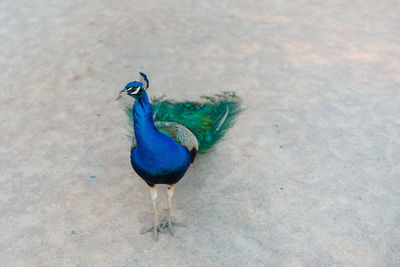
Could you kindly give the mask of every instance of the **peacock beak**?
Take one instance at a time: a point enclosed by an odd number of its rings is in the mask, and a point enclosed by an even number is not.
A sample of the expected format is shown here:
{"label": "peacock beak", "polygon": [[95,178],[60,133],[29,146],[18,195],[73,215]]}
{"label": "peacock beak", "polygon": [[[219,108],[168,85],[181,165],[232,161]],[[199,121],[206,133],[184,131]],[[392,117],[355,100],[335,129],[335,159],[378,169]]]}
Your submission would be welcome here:
{"label": "peacock beak", "polygon": [[123,96],[121,95],[127,95],[128,94],[127,90],[129,89],[125,88],[124,89],[120,91],[118,97],[115,99],[118,100]]}

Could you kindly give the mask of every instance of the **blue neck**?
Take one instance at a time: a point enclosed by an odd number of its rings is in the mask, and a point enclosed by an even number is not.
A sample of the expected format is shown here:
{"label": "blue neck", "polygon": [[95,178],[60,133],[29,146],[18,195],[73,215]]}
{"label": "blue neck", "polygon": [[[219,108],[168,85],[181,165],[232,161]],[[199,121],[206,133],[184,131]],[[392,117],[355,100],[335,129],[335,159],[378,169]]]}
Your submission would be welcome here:
{"label": "blue neck", "polygon": [[132,109],[134,121],[134,128],[136,139],[137,144],[143,148],[150,147],[156,137],[158,133],[154,125],[152,110],[147,94],[144,91],[144,95],[140,98],[136,100],[134,104]]}

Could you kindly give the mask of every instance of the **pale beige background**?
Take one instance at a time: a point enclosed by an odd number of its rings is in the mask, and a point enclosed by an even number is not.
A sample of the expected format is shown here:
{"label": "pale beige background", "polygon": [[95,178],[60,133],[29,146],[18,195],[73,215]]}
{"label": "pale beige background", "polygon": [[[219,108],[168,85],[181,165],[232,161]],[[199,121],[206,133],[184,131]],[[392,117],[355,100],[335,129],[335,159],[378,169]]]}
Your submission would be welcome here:
{"label": "pale beige background", "polygon": [[[352,266],[399,266],[400,240],[400,138],[400,1],[95,1],[38,1],[2,0],[0,4],[0,137],[0,204],[0,266]],[[120,103],[114,101],[118,91],[127,82],[136,79],[138,70],[149,74],[152,95],[164,95],[176,99],[193,99],[231,89],[243,97],[246,110],[213,153],[198,158],[195,165],[178,186],[174,198],[174,217],[187,226],[176,229],[176,238],[161,234],[159,243],[154,243],[150,234],[142,236],[139,231],[152,222],[151,201],[146,185],[132,171],[129,160],[130,140],[126,139],[127,122]],[[161,209],[165,215],[165,193],[161,192]]]}

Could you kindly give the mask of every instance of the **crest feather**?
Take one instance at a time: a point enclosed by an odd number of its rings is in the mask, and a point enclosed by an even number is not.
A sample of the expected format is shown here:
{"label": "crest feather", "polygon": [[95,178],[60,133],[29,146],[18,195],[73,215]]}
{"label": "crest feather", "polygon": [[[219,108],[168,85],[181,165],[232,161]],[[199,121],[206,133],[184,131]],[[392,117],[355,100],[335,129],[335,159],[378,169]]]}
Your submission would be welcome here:
{"label": "crest feather", "polygon": [[149,81],[147,77],[147,75],[142,72],[139,72],[140,76],[140,82],[144,85],[142,86],[146,89],[148,89],[149,85]]}

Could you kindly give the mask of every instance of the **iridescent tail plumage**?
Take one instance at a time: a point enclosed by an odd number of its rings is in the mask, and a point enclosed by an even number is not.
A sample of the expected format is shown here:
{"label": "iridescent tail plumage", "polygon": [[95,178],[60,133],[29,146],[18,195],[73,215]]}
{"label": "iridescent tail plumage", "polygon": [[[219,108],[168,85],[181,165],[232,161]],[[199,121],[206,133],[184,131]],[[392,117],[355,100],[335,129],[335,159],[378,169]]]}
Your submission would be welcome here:
{"label": "iridescent tail plumage", "polygon": [[[241,104],[240,98],[233,93],[229,92],[225,92],[211,97],[202,97],[206,100],[203,102],[191,102],[193,101],[178,102],[171,100],[166,100],[162,97],[152,99],[152,106],[154,121],[162,121],[175,122],[181,124],[193,132],[197,139],[199,144],[199,153],[204,153],[211,149],[224,135],[227,129],[233,126],[235,119],[241,110],[240,104]],[[131,107],[126,107],[126,113],[133,123]]]}

